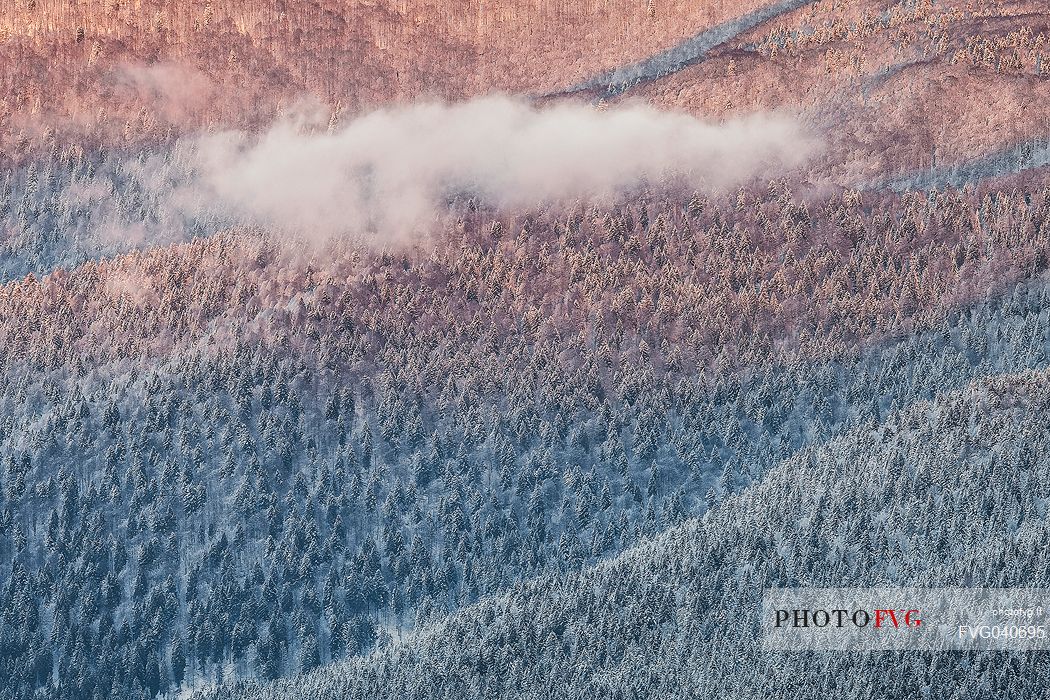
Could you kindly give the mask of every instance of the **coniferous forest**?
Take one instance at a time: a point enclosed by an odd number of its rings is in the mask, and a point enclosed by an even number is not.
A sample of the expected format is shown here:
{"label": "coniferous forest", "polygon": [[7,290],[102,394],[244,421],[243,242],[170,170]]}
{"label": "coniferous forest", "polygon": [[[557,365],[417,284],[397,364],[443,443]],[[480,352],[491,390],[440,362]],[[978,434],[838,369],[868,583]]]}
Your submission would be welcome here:
{"label": "coniferous forest", "polygon": [[550,2],[360,2],[10,2],[0,5],[0,353],[0,698],[191,698],[195,700],[383,698],[1041,698],[1050,663],[1045,652],[769,652],[758,633],[763,590],[778,587],[1050,588],[1050,82],[1050,15],[1039,2],[828,0],[774,3]]}

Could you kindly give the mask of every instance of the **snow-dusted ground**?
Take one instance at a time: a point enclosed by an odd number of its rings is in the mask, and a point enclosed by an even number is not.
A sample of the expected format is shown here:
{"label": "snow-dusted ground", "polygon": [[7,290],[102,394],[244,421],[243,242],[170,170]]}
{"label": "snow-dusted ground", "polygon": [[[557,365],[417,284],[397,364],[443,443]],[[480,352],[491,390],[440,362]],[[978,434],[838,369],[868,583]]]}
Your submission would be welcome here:
{"label": "snow-dusted ground", "polygon": [[644,83],[653,81],[672,74],[701,61],[712,50],[772,19],[810,4],[816,0],[780,0],[780,1],[703,31],[671,48],[642,60],[600,74],[566,89],[558,94],[568,94],[596,90],[608,98]]}

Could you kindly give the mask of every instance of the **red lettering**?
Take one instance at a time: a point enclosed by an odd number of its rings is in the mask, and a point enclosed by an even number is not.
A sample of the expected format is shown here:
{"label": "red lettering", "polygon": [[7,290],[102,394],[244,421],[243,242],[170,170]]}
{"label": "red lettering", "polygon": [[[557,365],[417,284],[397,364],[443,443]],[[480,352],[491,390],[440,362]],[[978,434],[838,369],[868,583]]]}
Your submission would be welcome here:
{"label": "red lettering", "polygon": [[879,609],[875,611],[875,627],[881,629],[884,619],[888,616],[893,627],[897,628],[898,624],[895,610],[889,609]]}

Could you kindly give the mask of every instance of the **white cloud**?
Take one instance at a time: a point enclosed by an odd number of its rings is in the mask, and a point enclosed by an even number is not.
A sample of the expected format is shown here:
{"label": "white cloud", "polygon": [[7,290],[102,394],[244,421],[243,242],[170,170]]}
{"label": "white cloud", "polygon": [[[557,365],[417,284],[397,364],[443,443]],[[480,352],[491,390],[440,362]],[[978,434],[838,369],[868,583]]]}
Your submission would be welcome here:
{"label": "white cloud", "polygon": [[200,199],[222,215],[276,229],[323,238],[343,234],[368,234],[394,238],[411,236],[427,229],[450,194],[469,191],[495,207],[526,208],[559,201],[606,199],[644,183],[714,191],[753,177],[793,169],[813,154],[819,144],[790,118],[759,115],[715,125],[682,113],[663,112],[640,104],[601,110],[575,102],[541,108],[507,97],[489,97],[458,104],[424,104],[379,110],[353,120],[332,132],[312,133],[291,122],[280,122],[264,133],[225,132],[200,138],[196,143],[195,183]]}

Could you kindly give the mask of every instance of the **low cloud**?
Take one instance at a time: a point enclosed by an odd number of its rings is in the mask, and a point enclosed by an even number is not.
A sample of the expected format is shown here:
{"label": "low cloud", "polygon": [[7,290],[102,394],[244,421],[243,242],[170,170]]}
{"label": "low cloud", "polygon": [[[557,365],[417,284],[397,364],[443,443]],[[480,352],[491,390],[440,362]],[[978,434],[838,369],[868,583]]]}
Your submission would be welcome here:
{"label": "low cloud", "polygon": [[199,138],[195,143],[194,200],[236,220],[319,238],[345,234],[408,238],[428,228],[453,194],[470,193],[493,207],[528,208],[561,201],[610,199],[641,184],[716,191],[760,175],[773,175],[800,166],[820,145],[787,117],[758,115],[715,125],[682,113],[664,112],[644,105],[628,105],[602,110],[587,105],[564,103],[542,108],[512,98],[490,97],[458,104],[425,104],[375,111],[333,129],[304,128],[302,121],[285,121],[258,135],[233,130]]}
{"label": "low cloud", "polygon": [[[48,187],[40,187],[39,168],[26,166],[14,172],[9,200],[46,214],[21,222],[18,207],[0,215],[0,230],[20,231],[20,239],[50,241],[57,230],[64,238],[50,255],[68,265],[85,257],[173,243],[244,224],[267,231],[279,239],[324,241],[334,237],[350,237],[381,245],[418,240],[447,223],[450,198],[465,194],[510,214],[560,203],[615,201],[639,188],[716,192],[754,177],[776,178],[803,164],[821,145],[790,118],[765,115],[715,125],[685,114],[664,112],[638,104],[604,110],[574,102],[540,108],[511,98],[492,97],[459,104],[423,104],[372,112],[331,128],[328,114],[315,103],[297,104],[290,117],[259,133],[232,131],[184,136],[166,147],[93,156],[89,167],[55,171],[50,178],[63,206],[54,209]],[[22,275],[28,260],[6,266]]]}
{"label": "low cloud", "polygon": [[181,64],[161,63],[146,65],[131,63],[117,66],[111,74],[111,84],[115,97],[125,100],[135,100],[157,111],[165,118],[172,121],[179,121],[205,108],[215,96],[216,88],[210,79],[200,71]]}

